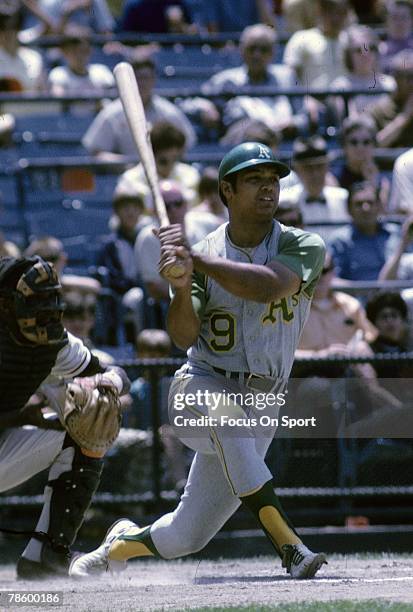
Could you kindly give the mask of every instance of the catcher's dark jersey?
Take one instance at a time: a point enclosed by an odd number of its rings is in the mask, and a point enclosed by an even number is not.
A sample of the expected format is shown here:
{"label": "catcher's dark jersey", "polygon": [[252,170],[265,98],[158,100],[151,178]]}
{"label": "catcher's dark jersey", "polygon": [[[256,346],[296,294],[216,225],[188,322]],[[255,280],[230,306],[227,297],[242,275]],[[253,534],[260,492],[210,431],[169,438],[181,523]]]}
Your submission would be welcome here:
{"label": "catcher's dark jersey", "polygon": [[83,342],[70,334],[66,333],[61,343],[50,345],[30,347],[16,344],[5,327],[0,324],[0,412],[8,412],[22,408],[46,377],[51,373],[63,378],[72,378],[83,372],[88,366],[91,360],[91,354]]}

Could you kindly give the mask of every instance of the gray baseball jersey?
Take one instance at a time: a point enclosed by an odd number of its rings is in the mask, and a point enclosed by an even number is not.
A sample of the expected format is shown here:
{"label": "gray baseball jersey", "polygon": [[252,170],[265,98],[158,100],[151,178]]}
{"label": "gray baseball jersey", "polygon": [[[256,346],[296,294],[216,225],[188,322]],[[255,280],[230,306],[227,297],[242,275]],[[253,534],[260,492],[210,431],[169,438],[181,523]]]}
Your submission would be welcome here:
{"label": "gray baseball jersey", "polygon": [[287,379],[290,373],[299,339],[308,315],[314,288],[323,266],[325,250],[324,244],[320,236],[274,222],[272,230],[258,246],[250,249],[240,248],[232,243],[228,234],[228,225],[224,224],[194,247],[199,252],[240,262],[264,265],[271,261],[278,261],[296,273],[302,280],[299,291],[294,295],[266,304],[238,298],[227,291],[211,278],[195,272],[192,289],[193,303],[201,318],[201,328],[197,341],[188,351],[189,364],[204,367],[210,366],[236,372],[249,372],[269,377]]}
{"label": "gray baseball jersey", "polygon": [[[195,272],[192,287],[193,303],[201,319],[201,329],[197,340],[188,353],[188,364],[176,373],[170,389],[169,406],[171,422],[177,424],[175,418],[178,413],[184,417],[215,417],[226,414],[230,417],[241,417],[242,425],[237,429],[212,423],[205,430],[196,423],[174,428],[182,442],[197,451],[191,467],[185,492],[177,509],[157,520],[151,527],[151,536],[157,549],[164,558],[173,558],[198,550],[204,546],[224,524],[240,504],[240,496],[257,490],[273,477],[264,459],[278,424],[272,420],[266,431],[253,423],[254,418],[259,422],[261,412],[257,407],[245,401],[248,394],[263,395],[244,385],[241,380],[225,377],[214,371],[210,366],[233,372],[248,372],[285,380],[289,376],[299,338],[307,317],[315,285],[323,267],[325,248],[322,239],[317,235],[282,225],[274,221],[271,231],[258,247],[250,249],[241,248],[230,242],[227,223],[221,226],[193,248],[200,252],[236,261],[265,265],[271,261],[278,261],[296,273],[302,280],[299,291],[295,295],[267,304],[237,298],[208,277]],[[268,403],[265,416],[278,417],[278,407]],[[206,400],[206,391],[218,399],[218,405],[213,410]],[[224,403],[224,393],[233,395],[234,401],[230,404]],[[185,401],[184,409],[178,412],[176,399]],[[188,399],[191,395],[198,398],[195,404]]]}

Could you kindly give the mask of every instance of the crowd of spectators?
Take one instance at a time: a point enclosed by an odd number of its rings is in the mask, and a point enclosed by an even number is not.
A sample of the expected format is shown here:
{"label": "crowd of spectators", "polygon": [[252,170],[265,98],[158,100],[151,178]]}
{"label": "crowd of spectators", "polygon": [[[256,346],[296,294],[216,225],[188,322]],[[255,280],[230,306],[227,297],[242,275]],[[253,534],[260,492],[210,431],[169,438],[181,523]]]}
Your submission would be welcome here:
{"label": "crowd of spectators", "polygon": [[[282,183],[278,218],[282,223],[314,228],[327,242],[329,252],[298,355],[343,356],[355,350],[354,336],[358,330],[373,352],[387,351],[389,343],[403,351],[411,349],[410,333],[391,339],[380,327],[384,314],[362,307],[366,300],[333,291],[335,283],[374,281],[413,280],[412,194],[413,190],[413,0],[380,0],[365,2],[345,0],[250,0],[129,0],[108,5],[104,0],[16,0],[0,4],[0,94],[26,92],[83,98],[92,93],[99,99],[71,102],[70,114],[91,117],[81,140],[86,155],[109,164],[137,155],[112,73],[113,54],[132,63],[144,106],[162,191],[171,222],[183,223],[192,245],[227,219],[227,210],[219,198],[217,167],[200,157],[199,163],[188,163],[185,158],[203,145],[215,146],[216,158],[227,147],[249,139],[263,142],[289,161],[293,171]],[[97,237],[95,264],[99,280],[91,279],[88,301],[80,289],[70,300],[66,315],[69,326],[79,324],[79,334],[93,337],[96,309],[105,294],[103,314],[107,331],[104,345],[132,344],[145,327],[164,329],[168,288],[157,272],[159,253],[153,204],[142,164],[133,164],[120,174],[113,190],[113,213],[106,237]],[[238,65],[222,65],[197,77],[198,94],[170,99],[158,93],[157,79],[162,75],[162,45],[126,42],[122,34],[167,34],[193,37],[227,33],[228,41],[220,37],[218,51],[230,50]],[[0,242],[1,253],[38,253],[57,264],[61,274],[72,266],[60,241],[52,236],[32,236],[30,244],[12,245],[5,230]],[[1,147],[13,146],[14,119],[3,102],[0,131],[8,134]],[[198,71],[192,45],[179,46],[180,53],[188,56],[186,67]],[[17,116],[34,110],[15,101],[11,109]],[[96,61],[96,35],[106,35],[111,44],[100,47]],[[409,298],[405,310],[394,301],[404,323],[409,323]],[[57,36],[56,46],[41,46],[45,35]],[[377,150],[385,149],[384,165]],[[122,42],[112,42],[119,35]]]}

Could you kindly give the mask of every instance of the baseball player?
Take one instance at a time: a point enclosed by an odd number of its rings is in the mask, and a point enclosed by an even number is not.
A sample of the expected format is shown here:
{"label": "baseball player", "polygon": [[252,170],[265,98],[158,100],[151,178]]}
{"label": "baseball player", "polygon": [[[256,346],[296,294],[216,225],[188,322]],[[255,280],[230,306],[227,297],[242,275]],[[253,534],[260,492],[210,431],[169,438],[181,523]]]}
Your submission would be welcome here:
{"label": "baseball player", "polygon": [[[44,469],[50,467],[43,508],[35,530],[18,562],[17,573],[19,577],[29,579],[67,573],[70,560],[70,548],[83,521],[84,516],[98,485],[103,465],[101,455],[80,447],[65,431],[51,430],[42,415],[42,403],[33,404],[28,401],[40,387],[52,404],[65,402],[65,381],[78,377],[104,376],[107,385],[113,385],[121,395],[128,387],[128,380],[122,369],[116,368],[106,371],[81,341],[65,331],[61,321],[63,308],[60,292],[61,286],[53,266],[39,257],[22,258],[2,257],[0,264],[0,491],[5,491],[20,484]],[[91,384],[91,378],[80,378],[85,383]],[[38,427],[23,427],[34,424]]]}
{"label": "baseball player", "polygon": [[[272,486],[272,475],[263,460],[277,426],[278,407],[273,399],[285,390],[299,338],[308,314],[315,285],[322,270],[325,248],[320,237],[279,223],[273,219],[278,204],[280,179],[289,174],[289,168],[277,160],[269,147],[260,143],[251,142],[239,145],[224,156],[219,169],[219,193],[229,212],[229,220],[190,250],[179,225],[159,229],[161,248],[160,272],[172,285],[173,295],[168,314],[168,332],[179,347],[188,349],[188,361],[176,374],[171,386],[169,401],[170,417],[182,441],[196,451],[183,495],[177,508],[143,529],[128,519],[121,519],[110,528],[102,544],[97,549],[74,560],[68,574],[77,577],[88,576],[93,570],[120,568],[130,557],[153,556],[170,559],[198,551],[204,547],[242,503],[251,510],[282,560],[283,566],[293,578],[312,578],[326,561],[324,554],[313,553],[302,542],[284,512]],[[175,279],[169,270],[177,260],[185,267],[183,275]],[[258,399],[263,399],[268,427],[254,426],[261,421]],[[229,423],[230,419],[241,423],[235,432]]]}

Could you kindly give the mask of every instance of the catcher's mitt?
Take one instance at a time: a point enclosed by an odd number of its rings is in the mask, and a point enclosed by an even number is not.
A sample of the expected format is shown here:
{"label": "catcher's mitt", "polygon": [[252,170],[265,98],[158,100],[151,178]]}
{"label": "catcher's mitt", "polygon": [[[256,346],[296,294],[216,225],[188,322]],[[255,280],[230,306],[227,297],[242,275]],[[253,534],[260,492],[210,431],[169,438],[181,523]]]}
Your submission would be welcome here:
{"label": "catcher's mitt", "polygon": [[121,423],[121,407],[117,390],[112,386],[97,385],[92,388],[73,382],[67,384],[65,405],[63,414],[64,426],[71,437],[81,447],[102,456],[111,446],[119,434]]}

